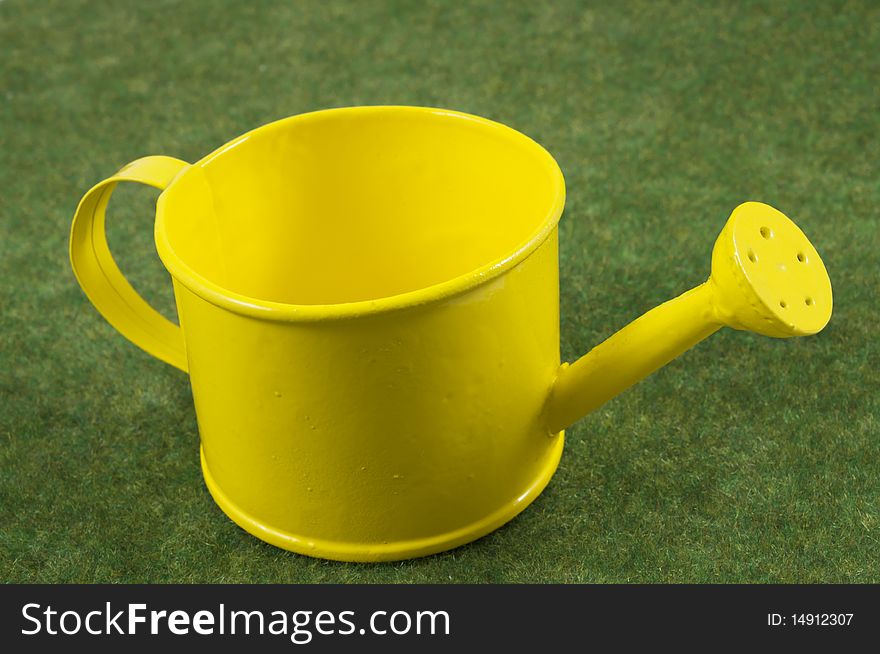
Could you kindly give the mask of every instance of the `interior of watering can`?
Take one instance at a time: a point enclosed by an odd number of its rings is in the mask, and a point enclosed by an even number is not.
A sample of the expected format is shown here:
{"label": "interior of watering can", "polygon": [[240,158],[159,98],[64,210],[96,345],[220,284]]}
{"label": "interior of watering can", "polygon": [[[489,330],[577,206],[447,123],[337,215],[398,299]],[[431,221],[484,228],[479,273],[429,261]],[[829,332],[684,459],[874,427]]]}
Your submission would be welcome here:
{"label": "interior of watering can", "polygon": [[253,298],[292,304],[333,304],[389,297],[447,281],[508,257],[559,216],[563,191],[561,174],[549,154],[531,140],[510,129],[480,119],[439,111],[371,108],[320,112],[284,120],[256,131],[208,156],[168,188],[164,200],[164,227],[170,247],[182,262],[198,275],[228,290]]}

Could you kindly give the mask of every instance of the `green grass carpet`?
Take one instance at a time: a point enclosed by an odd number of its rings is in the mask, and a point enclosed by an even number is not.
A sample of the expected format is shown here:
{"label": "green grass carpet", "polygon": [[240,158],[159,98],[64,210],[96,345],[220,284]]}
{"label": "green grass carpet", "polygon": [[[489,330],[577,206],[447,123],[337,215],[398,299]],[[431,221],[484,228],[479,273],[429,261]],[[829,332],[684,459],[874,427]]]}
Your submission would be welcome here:
{"label": "green grass carpet", "polygon": [[[4,0],[0,10],[0,580],[20,582],[661,582],[880,582],[880,468],[878,303],[880,174],[880,5],[868,2],[533,2],[115,2]],[[712,242],[732,209],[746,199],[767,201],[795,218],[821,251],[835,286],[835,315],[818,337],[780,341],[725,330],[570,429],[561,468],[544,494],[514,522],[476,543],[433,557],[395,564],[355,565],[314,560],[270,547],[242,532],[216,508],[199,478],[197,430],[187,378],[128,343],[97,315],[74,281],[66,256],[69,225],[76,202],[88,187],[139,155],[166,154],[193,161],[243,131],[280,117],[321,108],[361,104],[415,104],[454,108],[500,120],[532,136],[555,154],[567,178],[569,200],[561,225],[562,353],[569,361],[641,312],[705,279]],[[124,187],[117,192],[110,213],[110,239],[121,265],[147,298],[172,313],[171,286],[151,243],[154,191]]]}

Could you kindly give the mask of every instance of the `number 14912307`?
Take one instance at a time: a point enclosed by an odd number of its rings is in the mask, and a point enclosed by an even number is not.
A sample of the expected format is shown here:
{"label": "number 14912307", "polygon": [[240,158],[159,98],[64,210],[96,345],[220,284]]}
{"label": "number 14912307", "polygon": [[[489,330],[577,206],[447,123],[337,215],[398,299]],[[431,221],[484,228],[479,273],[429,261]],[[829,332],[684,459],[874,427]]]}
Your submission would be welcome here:
{"label": "number 14912307", "polygon": [[767,622],[768,626],[849,626],[852,622],[854,613],[796,613],[785,615],[777,613],[769,613],[767,616]]}

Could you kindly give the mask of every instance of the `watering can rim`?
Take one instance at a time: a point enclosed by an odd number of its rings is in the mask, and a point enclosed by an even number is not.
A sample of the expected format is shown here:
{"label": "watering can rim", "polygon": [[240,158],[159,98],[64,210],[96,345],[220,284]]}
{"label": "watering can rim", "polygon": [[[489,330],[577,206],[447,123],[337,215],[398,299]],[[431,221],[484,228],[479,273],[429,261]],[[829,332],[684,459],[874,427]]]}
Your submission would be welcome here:
{"label": "watering can rim", "polygon": [[[159,256],[173,278],[198,296],[215,305],[233,312],[263,319],[287,322],[310,322],[356,318],[435,303],[467,292],[485,284],[509,271],[525,260],[546,241],[558,224],[565,205],[565,180],[558,163],[544,147],[526,135],[504,124],[471,114],[442,108],[399,105],[372,105],[324,109],[282,118],[249,131],[222,145],[198,161],[182,169],[158,199],[155,226],[155,241]],[[165,228],[165,194],[192,169],[203,167],[225,152],[248,140],[255,133],[281,129],[291,124],[321,119],[331,114],[346,113],[352,114],[385,113],[389,112],[422,113],[453,117],[472,122],[489,129],[502,138],[519,143],[535,153],[553,180],[554,194],[550,208],[535,231],[524,241],[503,256],[451,279],[403,293],[363,301],[323,304],[297,304],[271,301],[231,291],[199,274],[176,253],[169,242]]]}

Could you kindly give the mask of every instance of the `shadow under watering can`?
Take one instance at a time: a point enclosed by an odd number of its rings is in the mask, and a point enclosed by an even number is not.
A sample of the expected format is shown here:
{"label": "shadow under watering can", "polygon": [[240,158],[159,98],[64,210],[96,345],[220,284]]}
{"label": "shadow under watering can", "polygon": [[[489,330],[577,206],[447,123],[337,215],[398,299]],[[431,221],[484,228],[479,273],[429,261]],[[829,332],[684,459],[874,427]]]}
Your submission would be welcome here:
{"label": "shadow under watering can", "polygon": [[[349,561],[397,560],[439,552],[473,540],[504,524],[530,504],[548,483],[562,455],[563,429],[725,325],[779,338],[817,333],[828,323],[832,309],[831,283],[818,253],[800,230],[778,210],[752,201],[735,208],[714,245],[709,280],[641,316],[573,363],[560,363],[557,223],[564,205],[564,179],[554,159],[534,141],[508,127],[468,114],[418,107],[360,107],[322,111],[284,119],[240,136],[193,165],[163,155],[139,159],[88,191],[76,211],[69,244],[73,270],[88,297],[111,324],[140,348],[190,374],[200,434],[203,474],[213,498],[236,523],[264,541],[302,554]],[[105,208],[116,183],[131,180],[160,188],[155,227],[157,250],[173,281],[180,326],[167,321],[136,293],[115,265],[104,235]]]}

